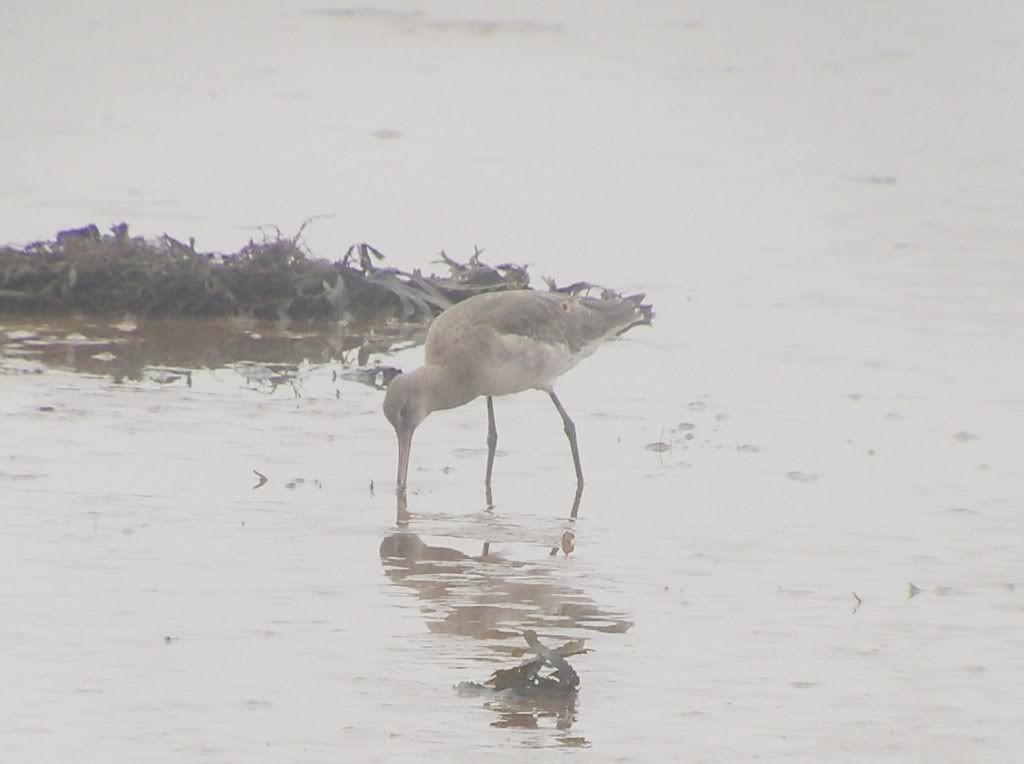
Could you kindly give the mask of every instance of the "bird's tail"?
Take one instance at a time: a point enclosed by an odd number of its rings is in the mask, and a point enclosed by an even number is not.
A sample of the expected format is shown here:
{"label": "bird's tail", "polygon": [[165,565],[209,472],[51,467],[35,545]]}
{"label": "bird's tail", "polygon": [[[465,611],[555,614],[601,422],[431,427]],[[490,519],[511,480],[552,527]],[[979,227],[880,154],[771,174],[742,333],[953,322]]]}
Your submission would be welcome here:
{"label": "bird's tail", "polygon": [[653,304],[643,302],[646,297],[646,293],[639,293],[631,295],[623,296],[621,301],[633,303],[635,319],[622,328],[616,331],[616,336],[620,336],[634,327],[641,325],[651,325],[653,321]]}

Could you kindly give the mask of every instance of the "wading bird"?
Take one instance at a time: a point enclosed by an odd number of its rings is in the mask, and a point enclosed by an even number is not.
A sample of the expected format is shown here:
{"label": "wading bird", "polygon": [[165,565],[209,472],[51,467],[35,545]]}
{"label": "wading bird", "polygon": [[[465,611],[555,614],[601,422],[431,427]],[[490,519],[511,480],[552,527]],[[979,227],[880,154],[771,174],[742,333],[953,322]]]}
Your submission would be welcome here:
{"label": "wading bird", "polygon": [[383,405],[383,412],[396,431],[398,442],[397,492],[402,506],[406,488],[413,431],[431,412],[458,407],[485,395],[488,417],[488,453],[485,482],[488,505],[492,505],[491,480],[497,437],[492,397],[534,389],[546,392],[560,415],[571,450],[577,481],[576,511],[584,482],[574,424],[553,390],[554,381],[593,352],[604,340],[621,334],[636,325],[651,323],[651,306],[642,303],[644,295],[604,299],[530,290],[516,290],[482,294],[466,299],[441,313],[430,327],[425,340],[425,364],[416,370],[396,376],[389,384]]}

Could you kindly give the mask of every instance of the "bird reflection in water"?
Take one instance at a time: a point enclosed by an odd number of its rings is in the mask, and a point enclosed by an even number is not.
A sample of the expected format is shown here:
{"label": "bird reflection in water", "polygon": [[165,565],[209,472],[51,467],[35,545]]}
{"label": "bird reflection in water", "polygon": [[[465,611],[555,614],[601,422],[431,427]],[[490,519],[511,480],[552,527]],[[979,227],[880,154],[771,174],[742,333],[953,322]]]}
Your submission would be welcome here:
{"label": "bird reflection in water", "polygon": [[[524,629],[536,630],[552,643],[580,637],[571,630],[623,634],[633,623],[622,613],[601,608],[583,591],[556,580],[550,562],[523,562],[500,557],[484,542],[479,554],[470,554],[452,547],[428,544],[415,533],[397,532],[383,538],[379,551],[386,576],[395,584],[412,590],[421,602],[421,610],[431,632],[467,636],[486,641],[500,662],[517,655]],[[485,699],[484,706],[498,714],[491,726],[537,728],[552,720],[555,730],[569,730],[577,718],[577,697],[575,693],[536,696],[484,690],[478,696]],[[558,739],[564,745],[587,745],[583,738]]]}
{"label": "bird reflection in water", "polygon": [[[423,602],[422,611],[432,632],[470,636],[481,640],[519,639],[524,628],[534,629],[553,640],[573,638],[557,630],[572,629],[621,634],[633,625],[623,614],[599,608],[583,591],[553,580],[549,565],[508,560],[490,551],[488,544],[483,544],[480,555],[471,555],[450,547],[429,545],[414,533],[395,533],[384,538],[379,549],[386,574],[393,583],[412,589]],[[513,648],[496,647],[497,651],[510,655]]]}

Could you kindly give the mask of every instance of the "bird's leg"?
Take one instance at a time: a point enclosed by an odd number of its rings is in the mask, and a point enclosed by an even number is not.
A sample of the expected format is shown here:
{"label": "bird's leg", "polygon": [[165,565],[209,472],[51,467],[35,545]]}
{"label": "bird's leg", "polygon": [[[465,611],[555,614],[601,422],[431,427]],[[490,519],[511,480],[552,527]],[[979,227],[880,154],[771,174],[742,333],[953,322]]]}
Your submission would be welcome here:
{"label": "bird's leg", "polygon": [[582,488],[584,482],[578,448],[577,442],[575,425],[567,413],[554,392],[550,389],[548,393],[563,421],[565,433],[569,441],[571,449],[577,480],[578,487]]}
{"label": "bird's leg", "polygon": [[404,528],[408,526],[411,515],[408,510],[408,503],[406,491],[404,486],[400,486],[396,492],[397,497],[396,514],[396,523],[399,528]]}
{"label": "bird's leg", "polygon": [[487,437],[488,453],[485,482],[486,494],[486,500],[489,508],[493,506],[491,487],[491,481],[493,465],[496,450],[497,438],[497,433],[493,407],[493,398],[487,395],[486,400],[488,416],[488,433]]}
{"label": "bird's leg", "polygon": [[582,483],[578,483],[577,489],[575,495],[573,504],[570,515],[570,520],[575,521],[577,518],[583,492],[584,487]]}

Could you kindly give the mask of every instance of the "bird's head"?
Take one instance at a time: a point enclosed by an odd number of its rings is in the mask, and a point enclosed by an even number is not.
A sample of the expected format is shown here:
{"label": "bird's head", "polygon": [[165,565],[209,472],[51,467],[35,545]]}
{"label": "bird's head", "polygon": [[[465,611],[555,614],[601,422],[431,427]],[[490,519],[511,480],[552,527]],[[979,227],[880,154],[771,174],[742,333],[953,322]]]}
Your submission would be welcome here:
{"label": "bird's head", "polygon": [[421,377],[422,368],[411,372],[398,375],[389,384],[382,407],[385,415],[394,428],[398,439],[399,449],[399,457],[397,483],[399,490],[405,488],[409,462],[413,430],[430,414],[429,395]]}
{"label": "bird's head", "polygon": [[420,379],[420,368],[412,372],[401,374],[392,379],[387,389],[382,408],[386,417],[400,436],[405,431],[410,433],[431,413],[425,387]]}

